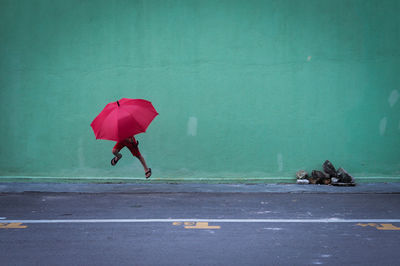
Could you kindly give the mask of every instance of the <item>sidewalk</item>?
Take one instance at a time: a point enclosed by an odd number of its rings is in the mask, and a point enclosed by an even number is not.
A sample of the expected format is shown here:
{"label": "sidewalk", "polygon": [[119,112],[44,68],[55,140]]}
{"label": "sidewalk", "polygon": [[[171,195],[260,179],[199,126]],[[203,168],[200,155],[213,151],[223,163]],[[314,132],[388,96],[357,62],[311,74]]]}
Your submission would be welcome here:
{"label": "sidewalk", "polygon": [[362,183],[352,187],[342,187],[326,185],[310,185],[288,184],[94,184],[90,184],[38,183],[0,183],[0,193],[44,192],[63,193],[133,193],[224,193],[373,193],[387,194],[396,193],[400,193],[400,183]]}

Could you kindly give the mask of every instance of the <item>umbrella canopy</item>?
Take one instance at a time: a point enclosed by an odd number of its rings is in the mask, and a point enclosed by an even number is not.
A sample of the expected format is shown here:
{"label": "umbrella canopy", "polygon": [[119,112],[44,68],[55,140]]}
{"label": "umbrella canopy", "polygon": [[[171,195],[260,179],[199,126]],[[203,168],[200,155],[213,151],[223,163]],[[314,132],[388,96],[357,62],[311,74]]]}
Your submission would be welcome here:
{"label": "umbrella canopy", "polygon": [[150,101],[139,99],[133,99],[123,98],[118,101],[107,104],[97,117],[92,121],[91,126],[97,139],[101,139],[119,141],[140,133],[145,132],[147,128],[153,120],[158,114]]}

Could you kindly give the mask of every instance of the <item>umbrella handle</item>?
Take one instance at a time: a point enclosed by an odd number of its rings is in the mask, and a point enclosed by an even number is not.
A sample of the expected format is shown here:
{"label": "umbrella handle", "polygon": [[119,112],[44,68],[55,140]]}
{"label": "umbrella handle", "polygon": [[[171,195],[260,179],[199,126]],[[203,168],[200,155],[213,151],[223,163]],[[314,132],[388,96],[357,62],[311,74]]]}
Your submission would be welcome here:
{"label": "umbrella handle", "polygon": [[120,106],[118,99],[117,102],[118,106]]}

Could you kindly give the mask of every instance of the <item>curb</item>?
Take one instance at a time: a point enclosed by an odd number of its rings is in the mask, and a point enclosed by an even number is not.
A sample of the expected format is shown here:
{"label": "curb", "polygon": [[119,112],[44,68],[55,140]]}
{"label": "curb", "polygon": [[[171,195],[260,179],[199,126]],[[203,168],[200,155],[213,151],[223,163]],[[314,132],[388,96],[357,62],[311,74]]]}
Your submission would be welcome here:
{"label": "curb", "polygon": [[148,193],[306,193],[325,194],[334,193],[338,194],[342,193],[365,194],[400,194],[400,183],[366,183],[358,184],[353,187],[340,187],[328,185],[309,185],[287,184],[198,184],[193,183],[187,184],[104,184],[82,183],[69,184],[63,183],[0,183],[0,193],[86,193],[125,193],[129,194]]}

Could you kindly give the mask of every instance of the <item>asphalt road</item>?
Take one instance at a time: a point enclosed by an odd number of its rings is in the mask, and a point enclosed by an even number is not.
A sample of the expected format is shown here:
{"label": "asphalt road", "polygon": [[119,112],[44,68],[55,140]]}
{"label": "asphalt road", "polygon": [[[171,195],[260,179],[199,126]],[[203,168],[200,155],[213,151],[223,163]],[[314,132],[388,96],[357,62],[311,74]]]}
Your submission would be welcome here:
{"label": "asphalt road", "polygon": [[400,265],[400,194],[385,194],[255,193],[200,193],[196,192],[180,193],[38,193],[0,193],[0,265],[312,265],[316,264],[335,265]]}

